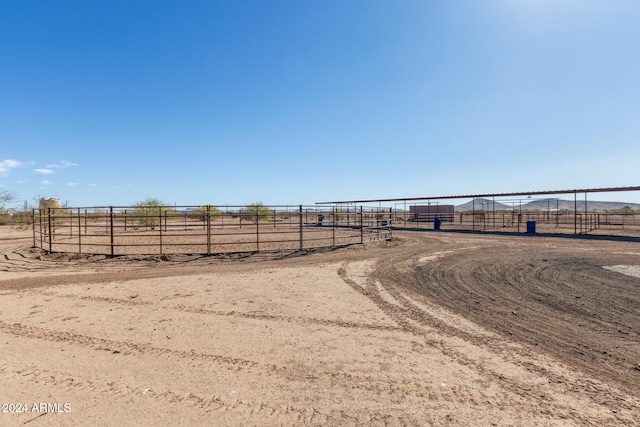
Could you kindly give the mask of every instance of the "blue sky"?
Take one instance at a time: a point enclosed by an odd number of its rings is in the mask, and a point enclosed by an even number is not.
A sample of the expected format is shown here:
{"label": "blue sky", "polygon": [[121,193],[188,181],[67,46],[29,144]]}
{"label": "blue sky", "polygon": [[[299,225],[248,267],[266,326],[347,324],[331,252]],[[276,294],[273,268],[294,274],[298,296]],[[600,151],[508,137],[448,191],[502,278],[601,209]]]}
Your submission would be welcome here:
{"label": "blue sky", "polygon": [[[177,205],[266,203],[293,204],[330,200],[403,197],[640,185],[640,2],[623,0],[283,1],[28,1],[0,0],[0,190],[13,192],[20,201],[56,196],[72,206],[127,205],[151,196]],[[624,199],[640,202],[639,194],[629,193]]]}

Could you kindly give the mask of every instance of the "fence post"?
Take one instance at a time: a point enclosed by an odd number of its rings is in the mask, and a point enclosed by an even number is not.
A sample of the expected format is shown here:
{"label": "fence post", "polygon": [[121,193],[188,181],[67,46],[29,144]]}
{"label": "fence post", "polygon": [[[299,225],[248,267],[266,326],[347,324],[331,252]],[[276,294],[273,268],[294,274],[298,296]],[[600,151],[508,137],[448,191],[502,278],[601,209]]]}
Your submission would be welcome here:
{"label": "fence post", "polygon": [[259,215],[260,215],[258,211],[259,207],[257,205],[256,207],[256,252],[259,252]]}
{"label": "fence post", "polygon": [[[162,206],[160,206],[159,209],[159,252],[161,256],[162,254],[162,240],[163,234],[162,225],[163,227],[162,220],[163,217],[162,212]],[[166,226],[166,221],[165,224]]]}
{"label": "fence post", "polygon": [[32,208],[32,222],[33,240],[33,247],[37,246],[36,245],[36,241],[35,224],[35,208]]}
{"label": "fence post", "polygon": [[43,244],[43,224],[42,209],[39,209],[39,238],[40,246],[39,244],[40,249],[44,249]]}
{"label": "fence post", "polygon": [[81,248],[81,217],[80,208],[77,208],[78,220],[78,250],[80,254],[82,253]]}
{"label": "fence post", "polygon": [[574,192],[574,234],[578,234],[577,229],[577,193]]}
{"label": "fence post", "polygon": [[360,242],[362,245],[364,241],[363,238],[363,207],[361,204],[360,209]]}
{"label": "fence post", "polygon": [[336,223],[336,210],[335,205],[332,209],[332,246],[334,246],[336,245],[335,241]]}
{"label": "fence post", "polygon": [[[472,201],[472,230],[475,231],[475,198],[473,198]],[[518,216],[518,225],[519,227],[519,220],[520,220]],[[519,232],[519,228],[518,227],[518,232]]]}
{"label": "fence post", "polygon": [[110,220],[110,251],[112,257],[114,254],[114,239],[113,218],[113,206],[110,206],[109,216]]}
{"label": "fence post", "polygon": [[48,229],[49,249],[49,253],[53,252],[52,251],[52,232],[51,213],[51,208],[47,208],[48,216]]}
{"label": "fence post", "polygon": [[207,240],[207,255],[211,255],[211,242],[210,221],[210,205],[207,205],[206,209],[207,215],[206,214]]}
{"label": "fence post", "polygon": [[584,218],[585,223],[584,228],[585,228],[584,233],[587,234],[590,230],[589,231],[590,224],[589,220],[590,220],[588,213],[587,206],[587,192],[585,192],[584,212],[585,213]]}
{"label": "fence post", "polygon": [[303,248],[303,220],[302,213],[303,215],[302,209],[302,205],[300,205],[299,208],[299,227],[300,245],[300,249],[302,252]]}

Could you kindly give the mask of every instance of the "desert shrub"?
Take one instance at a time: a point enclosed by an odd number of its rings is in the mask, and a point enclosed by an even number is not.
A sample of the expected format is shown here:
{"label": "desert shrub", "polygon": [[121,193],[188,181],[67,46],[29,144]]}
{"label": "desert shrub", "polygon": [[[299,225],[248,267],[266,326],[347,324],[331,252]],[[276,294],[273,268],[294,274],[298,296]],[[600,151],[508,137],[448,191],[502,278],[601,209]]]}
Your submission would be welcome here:
{"label": "desert shrub", "polygon": [[5,208],[6,203],[13,201],[15,198],[13,194],[7,191],[0,191],[0,225],[4,225],[9,224],[11,220],[11,216],[9,212]]}
{"label": "desert shrub", "polygon": [[159,225],[161,216],[172,217],[178,216],[174,208],[168,207],[160,199],[148,198],[135,204],[134,203],[134,208],[131,213],[134,222],[140,226],[154,228]]}
{"label": "desert shrub", "polygon": [[[199,219],[206,222],[207,210],[207,206],[202,206],[194,210],[190,211],[187,214],[190,219]],[[209,206],[209,212],[211,219],[217,219],[221,217],[221,211],[213,206]]]}
{"label": "desert shrub", "polygon": [[268,221],[272,219],[272,210],[271,210],[260,202],[256,202],[240,210],[241,217],[243,220],[255,222],[260,221]]}
{"label": "desert shrub", "polygon": [[25,210],[23,211],[17,211],[13,212],[13,219],[12,223],[15,225],[22,226],[30,226],[33,222],[33,216],[31,211]]}
{"label": "desert shrub", "polygon": [[634,213],[634,210],[629,206],[624,206],[624,207],[614,210],[615,213],[625,215],[630,215]]}

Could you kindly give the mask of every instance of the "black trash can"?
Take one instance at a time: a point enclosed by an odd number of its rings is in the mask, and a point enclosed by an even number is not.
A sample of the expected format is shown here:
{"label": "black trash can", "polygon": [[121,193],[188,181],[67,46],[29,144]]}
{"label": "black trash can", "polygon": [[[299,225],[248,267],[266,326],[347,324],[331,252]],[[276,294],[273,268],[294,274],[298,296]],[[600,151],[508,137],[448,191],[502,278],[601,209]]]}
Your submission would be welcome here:
{"label": "black trash can", "polygon": [[526,224],[527,229],[527,233],[532,234],[536,233],[536,222],[534,221],[527,221]]}
{"label": "black trash can", "polygon": [[434,221],[434,230],[440,230],[441,224],[441,220],[437,218],[435,218]]}

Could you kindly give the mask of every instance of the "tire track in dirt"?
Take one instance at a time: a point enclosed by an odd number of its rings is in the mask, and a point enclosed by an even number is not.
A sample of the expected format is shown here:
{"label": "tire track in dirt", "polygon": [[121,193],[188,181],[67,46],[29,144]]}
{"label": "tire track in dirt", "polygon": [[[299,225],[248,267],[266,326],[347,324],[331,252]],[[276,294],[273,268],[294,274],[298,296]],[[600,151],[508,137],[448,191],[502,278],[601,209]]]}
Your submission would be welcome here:
{"label": "tire track in dirt", "polygon": [[[572,408],[568,408],[546,400],[544,396],[523,392],[523,390],[530,390],[532,387],[519,384],[514,384],[510,387],[506,378],[500,374],[488,371],[473,359],[451,348],[440,340],[433,340],[432,334],[424,330],[424,326],[444,332],[438,326],[447,326],[443,328],[450,334],[458,330],[435,319],[428,325],[424,324],[424,318],[420,316],[413,315],[408,314],[412,309],[398,306],[389,302],[383,298],[369,278],[366,288],[363,288],[348,277],[347,272],[347,264],[339,269],[339,274],[345,282],[357,291],[368,297],[372,301],[388,316],[398,324],[406,332],[420,338],[428,347],[437,348],[444,354],[463,365],[472,367],[478,372],[487,378],[487,384],[496,378],[502,379],[501,387],[509,391],[498,395],[489,396],[475,390],[465,389],[458,389],[450,391],[453,401],[476,405],[482,404],[499,408],[508,408],[523,413],[537,414],[541,412],[564,418],[579,420],[587,425],[600,425],[592,423],[593,419],[584,417]],[[435,395],[427,393],[422,396],[437,400]],[[531,402],[536,402],[534,409]],[[611,421],[608,417],[605,421]]]}
{"label": "tire track in dirt", "polygon": [[64,294],[43,290],[37,290],[33,293],[40,295],[56,298],[61,298],[96,302],[120,305],[129,306],[156,306],[157,303],[132,298],[126,299],[111,297],[90,296],[84,295]]}
{"label": "tire track in dirt", "polygon": [[[304,378],[324,382],[329,386],[372,391],[377,394],[400,395],[409,395],[426,398],[432,401],[455,402],[471,405],[477,405],[481,402],[488,402],[492,400],[489,396],[479,397],[477,391],[470,391],[466,394],[455,388],[444,389],[413,382],[400,382],[387,379],[381,381],[378,377],[357,375],[345,373],[328,373],[324,371],[311,368],[307,368],[304,373]],[[180,305],[162,307],[172,309],[199,314],[208,314],[272,321],[282,321],[299,324],[316,324],[324,326],[346,328],[360,330],[390,331],[395,332],[405,330],[398,327],[379,325],[371,325],[346,322],[294,317],[287,317],[207,310]],[[156,304],[144,301],[88,296],[62,295],[51,292],[40,291],[36,293],[54,297],[62,297],[127,305],[136,305],[147,306]],[[125,354],[131,353],[119,349],[131,347],[131,344],[102,340],[98,340],[99,344],[93,345],[95,349],[111,351],[114,349]],[[290,380],[297,381],[299,373],[292,374],[286,367],[277,367],[273,364],[269,370]],[[152,353],[173,356],[194,358],[194,353],[176,352],[151,348]],[[142,352],[146,353],[149,348],[145,345]],[[141,350],[139,346],[135,346],[135,350]],[[86,337],[82,336],[82,340],[86,341]]]}
{"label": "tire track in dirt", "polygon": [[243,318],[257,320],[262,320],[283,322],[307,325],[316,325],[361,330],[384,331],[400,331],[401,329],[397,327],[384,325],[377,325],[336,320],[323,319],[315,318],[282,316],[263,314],[246,313],[233,311],[225,311],[204,309],[181,305],[169,306],[167,308],[180,311],[198,314]]}
{"label": "tire track in dirt", "polygon": [[73,272],[74,273],[82,272],[127,271],[136,271],[149,265],[127,265],[121,262],[122,266],[114,263],[100,263],[108,258],[104,256],[74,255],[66,255],[59,257],[49,255],[45,256],[42,251],[38,249],[19,247],[3,249],[0,253],[0,257],[4,259],[0,263],[0,271],[11,272],[40,272],[44,271],[48,272],[55,271],[59,273]]}
{"label": "tire track in dirt", "polygon": [[25,256],[23,253],[24,247],[11,247],[9,248],[5,248],[0,251],[0,255],[3,259],[0,263],[0,271],[12,272],[15,271],[23,271],[42,270],[48,267],[45,265],[34,265],[33,259]]}
{"label": "tire track in dirt", "polygon": [[[495,384],[498,371],[487,369],[481,364],[442,341],[434,341],[429,328],[435,329],[446,337],[460,338],[480,347],[495,349],[506,362],[517,364],[507,353],[514,350],[498,338],[483,335],[478,338],[468,331],[436,316],[431,316],[419,302],[423,299],[447,306],[431,295],[427,298],[420,287],[424,282],[411,268],[416,260],[429,254],[426,242],[434,243],[431,237],[405,237],[403,246],[387,253],[375,252],[381,261],[365,280],[353,280],[348,262],[341,267],[341,278],[356,291],[372,300],[387,316],[398,324],[397,328],[417,338],[416,351],[425,346],[437,348],[463,365],[468,365]],[[441,390],[411,381],[390,380],[376,376],[351,375],[341,372],[331,373],[316,367],[297,372],[288,367],[280,366],[284,370],[272,372],[260,365],[243,368],[286,378],[290,381],[310,381],[332,387],[374,391],[378,394],[413,395],[427,398],[437,402],[459,402],[468,405],[478,404],[480,408],[501,408],[537,414],[546,413],[570,419],[582,424],[593,425],[633,424],[622,418],[578,416],[560,403],[552,396],[536,396],[537,388],[509,378],[499,378],[503,394],[489,396],[481,391],[474,393],[467,389]],[[572,378],[565,388],[569,393],[588,393],[591,399],[598,394],[604,394],[603,402],[614,402],[617,397],[620,401],[610,407],[636,409],[640,407],[614,391],[603,389],[602,384],[585,379],[578,383]],[[484,277],[491,277],[492,266],[474,264],[466,266],[476,271],[472,274],[455,273],[454,279],[462,281],[470,286]],[[464,311],[474,307],[475,300],[460,297],[455,289],[439,289],[441,296],[451,301],[453,311]],[[448,263],[455,258],[458,246],[449,244],[444,237],[437,249],[447,251],[446,257],[439,257],[434,265],[450,266],[449,272],[443,275],[443,280],[454,274],[456,267]],[[478,299],[517,302],[509,293],[491,292],[480,289],[473,297]],[[301,408],[302,415],[296,415],[307,422],[313,418],[331,420],[332,412]],[[535,363],[524,360],[518,366],[536,371],[554,380],[568,380],[563,375],[554,376]],[[190,352],[152,352],[152,356],[189,359]],[[515,284],[530,278],[532,271],[513,274]],[[511,316],[522,317],[523,313],[520,308],[517,315],[506,309],[499,319],[508,322]],[[484,243],[483,251],[500,253],[500,244]],[[97,351],[106,351],[101,342],[89,341],[87,345]],[[496,271],[503,275],[510,269],[496,262]],[[510,329],[513,339],[521,340],[519,329]],[[118,304],[125,300],[115,298],[104,302]],[[607,322],[600,318],[597,327],[606,326]],[[542,278],[554,276],[541,272],[536,277]],[[469,238],[467,243],[477,244],[477,238]],[[526,359],[527,351],[515,354]],[[179,398],[188,401],[188,395],[178,394]],[[131,354],[146,354],[134,348]],[[347,327],[357,328],[361,326],[355,322]],[[299,319],[291,317],[291,323],[300,323]],[[616,325],[627,326],[622,318]],[[173,391],[165,390],[167,396],[173,396]],[[208,397],[194,396],[197,401]],[[236,316],[232,311],[222,315]],[[411,424],[411,419],[405,419],[405,424]],[[248,410],[256,410],[254,404]],[[539,409],[531,409],[537,403]],[[393,272],[389,266],[397,267]],[[172,309],[181,310],[178,305]]]}
{"label": "tire track in dirt", "polygon": [[[107,351],[125,356],[130,355],[158,356],[212,362],[229,370],[236,372],[247,370],[258,371],[264,374],[277,376],[288,382],[310,382],[325,388],[337,387],[360,391],[365,390],[378,394],[410,396],[428,399],[432,402],[453,402],[473,406],[491,406],[490,398],[479,395],[473,396],[456,388],[445,389],[427,385],[414,381],[397,381],[366,375],[355,375],[339,372],[328,372],[314,368],[307,368],[302,372],[282,366],[260,364],[246,360],[194,352],[178,351],[150,346],[97,338],[84,335],[16,324],[0,323],[0,332],[20,337],[65,343],[93,349],[97,351]],[[84,379],[76,375],[39,369],[11,368],[4,364],[0,368],[0,373],[7,379],[17,376],[27,378],[36,383],[78,389],[89,389],[118,398],[140,393],[140,387],[118,384],[112,381],[96,381]],[[185,402],[195,405],[208,407],[217,405],[219,409],[234,410],[239,406],[254,413],[264,410],[271,416],[280,410],[263,402],[253,404],[247,400],[236,401],[231,404],[223,402],[220,397],[204,397],[191,393],[177,393],[171,390],[155,390],[152,396],[166,399],[172,402]],[[300,408],[290,405],[282,414],[295,413],[306,422],[315,418],[323,422],[335,420],[356,419],[356,415],[350,415],[344,411],[334,411],[327,413],[314,407],[310,418],[308,407]],[[384,418],[386,414],[370,413],[371,417]],[[405,419],[406,424],[415,424]]]}
{"label": "tire track in dirt", "polygon": [[0,321],[0,332],[20,337],[56,342],[64,342],[75,345],[91,348],[95,350],[109,351],[126,355],[136,354],[141,355],[170,356],[179,358],[213,362],[230,371],[240,371],[250,368],[276,372],[284,369],[275,365],[266,365],[248,360],[213,354],[198,352],[194,350],[188,351],[173,350],[168,348],[154,346],[147,344],[140,344],[124,341],[120,341],[61,331],[24,325],[17,323],[10,324],[6,322]]}
{"label": "tire track in dirt", "polygon": [[[4,364],[0,364],[0,376],[5,382],[17,379],[21,382],[28,382],[37,387],[41,386],[50,391],[54,388],[72,389],[76,392],[83,392],[102,395],[110,401],[144,395],[151,399],[164,401],[172,404],[176,403],[185,404],[204,410],[212,410],[216,412],[231,412],[243,414],[257,415],[263,420],[271,419],[274,421],[293,418],[306,424],[313,420],[322,422],[356,420],[357,418],[339,411],[326,412],[318,408],[300,407],[291,404],[275,406],[265,401],[246,399],[248,398],[236,399],[223,395],[209,394],[205,396],[186,391],[180,391],[172,389],[156,389],[140,387],[109,380],[103,381],[89,379],[66,372],[42,369],[32,369],[18,368]],[[373,416],[384,416],[384,414],[374,414]]]}
{"label": "tire track in dirt", "polygon": [[577,257],[560,252],[539,254],[523,253],[506,257],[500,252],[485,251],[460,259],[451,258],[437,264],[419,267],[413,278],[405,276],[402,283],[452,309],[464,307],[469,318],[478,321],[503,334],[550,353],[571,365],[608,382],[614,382],[636,397],[640,396],[636,385],[640,378],[640,372],[636,369],[640,347],[640,334],[634,325],[640,325],[640,317],[637,308],[640,298],[640,280],[615,274],[602,268],[602,255]]}
{"label": "tire track in dirt", "polygon": [[[356,390],[367,390],[378,394],[412,396],[429,399],[434,402],[453,402],[476,406],[494,406],[501,409],[507,406],[493,397],[485,395],[481,391],[459,388],[443,388],[412,381],[401,381],[369,375],[360,375],[341,372],[330,372],[320,369],[308,367],[302,372],[287,366],[265,365],[247,360],[191,351],[179,351],[148,345],[93,337],[85,335],[30,326],[0,322],[0,331],[20,337],[72,344],[90,348],[97,351],[108,351],[116,354],[154,356],[212,362],[228,370],[236,372],[247,370],[254,371],[283,378],[289,381],[310,381],[314,383],[322,383],[329,387],[337,387]],[[527,412],[527,407],[511,400],[508,407],[513,409],[520,408],[521,412]]]}
{"label": "tire track in dirt", "polygon": [[[509,391],[511,396],[519,396],[527,402],[536,401],[539,409],[584,423],[590,424],[594,422],[593,416],[586,417],[576,411],[537,393],[532,387],[504,376],[498,372],[488,369],[478,362],[441,342],[434,342],[424,327],[438,330],[448,336],[459,338],[490,350],[495,350],[496,346],[504,347],[503,341],[497,338],[471,334],[432,316],[413,304],[405,295],[398,290],[397,281],[406,277],[399,275],[397,266],[405,265],[409,259],[416,257],[417,253],[404,249],[403,255],[379,261],[378,266],[368,279],[365,287],[348,278],[348,262],[339,269],[339,274],[345,282],[355,290],[366,296],[378,306],[383,312],[397,323],[406,331],[424,339],[427,345],[437,347],[446,355],[464,365],[470,366],[490,381],[499,378],[501,387]],[[637,403],[629,403],[616,398],[615,407],[632,412],[637,410]],[[597,398],[600,392],[604,391],[604,387],[600,384],[593,396],[598,403],[603,404],[611,403],[610,400]],[[381,283],[383,290],[393,297],[393,303],[381,295],[376,283]],[[510,407],[522,406],[512,398],[498,404]],[[539,367],[535,366],[539,372],[548,377],[558,377],[545,370],[541,371]],[[513,351],[512,345],[504,349],[505,353]],[[530,369],[531,363],[519,364]],[[601,422],[612,422],[611,418],[607,417]],[[567,378],[557,378],[561,384]],[[394,272],[391,276],[387,274],[390,269]],[[622,422],[627,422],[625,418],[618,418]],[[526,354],[521,354],[524,360],[526,360]]]}
{"label": "tire track in dirt", "polygon": [[[237,311],[232,311],[214,310],[190,306],[182,304],[175,305],[163,305],[161,309],[197,314],[226,317],[231,317],[257,320],[274,321],[305,325],[315,325],[353,329],[379,331],[400,331],[401,329],[397,327],[388,325],[379,325],[338,320],[323,319],[298,316],[284,316],[265,314],[248,313]],[[129,306],[157,306],[158,303],[136,299],[126,299],[107,297],[76,295],[62,294],[41,290],[34,293],[55,298],[65,298]]]}
{"label": "tire track in dirt", "polygon": [[[496,353],[506,362],[524,368],[528,371],[549,379],[553,383],[558,384],[568,393],[585,393],[596,403],[602,406],[625,410],[627,414],[637,412],[640,401],[629,401],[617,395],[608,384],[595,382],[585,378],[568,378],[559,373],[553,372],[531,357],[531,352],[526,347],[514,346],[498,337],[472,333],[458,328],[427,314],[412,301],[411,297],[407,297],[399,291],[397,287],[388,284],[381,286],[397,301],[401,302],[403,315],[421,325],[438,330],[448,336],[462,339],[467,342],[491,352]],[[472,366],[474,370],[482,374],[489,379],[499,379],[502,387],[517,395],[534,400],[538,397],[538,390],[525,383],[503,375],[498,371],[478,362],[478,361],[442,344],[437,343],[443,353],[465,365]],[[577,412],[572,412],[572,418],[585,422]],[[553,413],[558,413],[558,408],[552,408]]]}
{"label": "tire track in dirt", "polygon": [[[441,348],[441,350],[461,363],[473,366],[475,370],[491,379],[499,378],[502,385],[517,394],[536,401],[536,396],[525,392],[529,387],[487,368],[455,350],[429,340],[429,334],[422,330],[422,327],[434,328],[448,336],[457,337],[491,351],[496,351],[509,362],[535,372],[553,381],[564,385],[566,392],[588,393],[591,400],[601,405],[627,411],[626,417],[615,415],[618,422],[628,423],[628,415],[639,415],[640,401],[620,394],[605,383],[594,382],[586,378],[577,381],[552,372],[539,364],[531,362],[530,347],[520,350],[499,338],[471,333],[434,317],[412,302],[414,298],[418,301],[425,298],[416,282],[415,266],[420,259],[439,260],[430,264],[437,266],[452,260],[473,260],[472,265],[481,266],[490,271],[504,271],[503,266],[491,264],[492,258],[487,261],[487,251],[493,251],[502,255],[496,259],[505,258],[505,251],[500,244],[492,245],[490,241],[485,242],[481,251],[473,250],[466,252],[461,256],[454,249],[425,257],[424,246],[419,245],[420,236],[405,237],[409,242],[400,254],[394,254],[379,260],[375,269],[370,275],[366,286],[357,285],[348,279],[347,268],[341,268],[341,277],[356,290],[366,295],[380,307],[391,318],[408,331],[425,338],[427,343]],[[454,279],[449,278],[449,284],[442,277],[432,281],[432,292],[447,296],[448,289],[445,284],[454,289],[456,283]],[[467,305],[461,307],[461,292],[452,292],[453,296],[449,296],[447,307],[456,311],[469,309]],[[527,283],[532,277],[531,272],[522,272],[517,278],[521,283]],[[509,295],[495,295],[488,292],[487,298],[493,303],[501,297],[508,301]],[[592,422],[593,418],[585,418],[573,412],[571,417],[582,422]],[[380,296],[377,284],[392,298],[392,303]],[[473,269],[451,268],[450,271],[454,278],[462,271],[473,271]],[[527,246],[528,241],[523,241],[524,253],[531,255]],[[426,298],[426,302],[433,300],[439,303],[443,297],[439,298]],[[554,413],[562,412],[560,408],[552,407]],[[475,274],[470,274],[469,282],[475,278]],[[474,239],[460,242],[466,244]],[[626,288],[622,294],[629,295]],[[511,357],[515,351],[517,357]],[[424,280],[417,282],[424,284]]]}
{"label": "tire track in dirt", "polygon": [[60,387],[94,391],[103,394],[107,394],[116,398],[121,398],[140,392],[136,388],[123,385],[118,385],[113,381],[102,382],[91,380],[81,379],[76,375],[65,372],[55,371],[44,369],[30,369],[23,367],[16,367],[5,364],[0,364],[0,376],[4,379],[4,383],[15,379],[26,380],[36,385],[41,385],[45,387]]}

